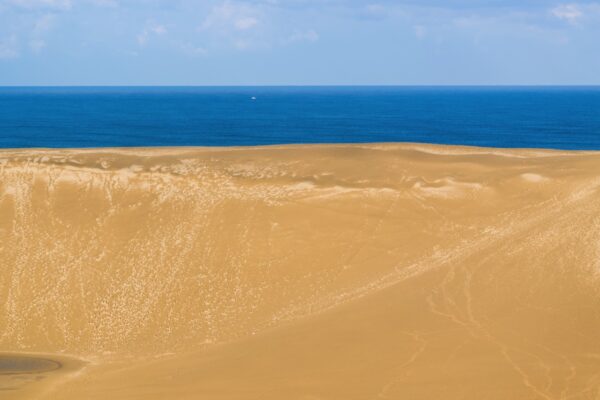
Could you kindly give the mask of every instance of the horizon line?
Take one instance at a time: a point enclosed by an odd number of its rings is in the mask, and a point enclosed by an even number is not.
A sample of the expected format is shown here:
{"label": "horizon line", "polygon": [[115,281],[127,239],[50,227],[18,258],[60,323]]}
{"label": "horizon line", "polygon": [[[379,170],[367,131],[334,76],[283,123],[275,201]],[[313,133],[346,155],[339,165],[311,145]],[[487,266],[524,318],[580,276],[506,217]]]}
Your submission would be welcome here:
{"label": "horizon line", "polygon": [[100,88],[104,87],[109,88],[117,88],[121,87],[134,88],[153,88],[157,87],[174,88],[226,88],[247,87],[251,88],[262,87],[282,88],[287,87],[356,87],[394,87],[403,88],[454,87],[485,87],[490,88],[495,87],[500,88],[523,87],[556,87],[595,88],[600,88],[600,84],[238,84],[225,84],[221,85],[203,84],[196,85],[158,84],[70,84],[64,85],[60,84],[44,84],[40,85],[0,85],[0,88]]}

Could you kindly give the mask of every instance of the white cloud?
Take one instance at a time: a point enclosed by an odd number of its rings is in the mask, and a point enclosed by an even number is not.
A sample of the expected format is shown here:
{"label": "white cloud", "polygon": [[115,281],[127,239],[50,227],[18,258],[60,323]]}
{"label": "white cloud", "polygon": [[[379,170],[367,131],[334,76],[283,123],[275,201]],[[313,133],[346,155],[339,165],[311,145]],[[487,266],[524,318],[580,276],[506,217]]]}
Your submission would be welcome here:
{"label": "white cloud", "polygon": [[11,59],[16,58],[20,55],[17,49],[17,39],[15,35],[13,35],[5,39],[0,39],[0,60],[5,59]]}
{"label": "white cloud", "polygon": [[210,12],[201,24],[201,30],[213,30],[223,32],[227,32],[232,30],[243,31],[255,28],[260,22],[258,9],[250,5],[227,0],[212,8]]}
{"label": "white cloud", "polygon": [[166,35],[168,32],[167,28],[163,25],[157,24],[150,22],[137,36],[138,44],[142,46],[146,44],[149,40],[151,36],[159,36]]}
{"label": "white cloud", "polygon": [[563,4],[565,5],[560,5],[556,7],[551,10],[552,15],[571,24],[575,24],[585,15],[579,6],[575,4]]}
{"label": "white cloud", "polygon": [[225,0],[219,2],[209,10],[206,16],[201,23],[198,30],[204,33],[204,40],[210,48],[218,48],[226,44],[237,50],[248,50],[269,47],[271,41],[268,34],[270,31],[270,26],[265,23],[265,13],[269,11],[270,6],[263,1],[249,1],[245,2],[239,1]]}
{"label": "white cloud", "polygon": [[207,54],[207,50],[203,47],[192,44],[193,43],[183,42],[185,43],[180,43],[179,48],[186,54],[192,56],[200,56],[205,55]]}
{"label": "white cloud", "polygon": [[244,17],[235,21],[234,25],[235,25],[236,29],[241,30],[245,30],[250,29],[257,25],[259,21],[255,18],[251,17]]}
{"label": "white cloud", "polygon": [[151,26],[150,31],[153,33],[157,35],[163,35],[167,33],[167,29],[162,25],[157,25],[152,27]]}
{"label": "white cloud", "polygon": [[388,15],[388,11],[386,7],[380,4],[369,4],[365,6],[363,11],[364,15],[363,16],[367,18],[373,18],[377,19],[385,17]]}

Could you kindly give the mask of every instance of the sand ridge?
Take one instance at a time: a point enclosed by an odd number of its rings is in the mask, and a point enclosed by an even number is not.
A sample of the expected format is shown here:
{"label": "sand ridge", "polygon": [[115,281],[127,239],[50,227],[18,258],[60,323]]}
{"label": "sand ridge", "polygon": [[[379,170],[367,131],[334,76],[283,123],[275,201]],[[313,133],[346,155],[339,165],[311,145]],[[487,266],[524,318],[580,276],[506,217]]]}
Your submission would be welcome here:
{"label": "sand ridge", "polygon": [[242,148],[56,149],[5,150],[0,152],[0,322],[0,351],[66,354],[87,360],[82,371],[38,394],[43,399],[97,398],[322,399],[538,399],[597,399],[600,394],[600,348],[593,335],[600,327],[600,245],[600,202],[600,153],[509,149],[490,149],[412,144],[274,146]]}

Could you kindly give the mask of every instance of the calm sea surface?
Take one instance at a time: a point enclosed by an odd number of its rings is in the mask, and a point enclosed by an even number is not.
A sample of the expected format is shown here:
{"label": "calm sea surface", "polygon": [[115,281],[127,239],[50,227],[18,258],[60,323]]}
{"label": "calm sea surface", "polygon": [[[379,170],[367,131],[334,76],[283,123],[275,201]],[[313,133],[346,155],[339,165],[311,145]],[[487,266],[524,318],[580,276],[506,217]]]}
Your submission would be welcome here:
{"label": "calm sea surface", "polygon": [[507,87],[497,88],[475,87],[179,87],[51,88],[6,88],[0,88],[0,148],[41,147],[171,146],[192,145],[220,146],[295,143],[380,142],[420,142],[501,147],[531,147],[573,149],[600,149],[600,87]]}

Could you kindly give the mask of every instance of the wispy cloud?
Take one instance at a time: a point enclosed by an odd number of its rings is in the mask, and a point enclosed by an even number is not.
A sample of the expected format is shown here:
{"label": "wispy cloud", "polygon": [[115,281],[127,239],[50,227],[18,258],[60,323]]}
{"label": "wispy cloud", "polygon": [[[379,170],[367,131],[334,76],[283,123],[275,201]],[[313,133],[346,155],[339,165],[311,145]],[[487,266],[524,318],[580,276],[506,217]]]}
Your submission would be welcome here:
{"label": "wispy cloud", "polygon": [[146,45],[152,36],[162,36],[167,34],[168,32],[167,28],[163,25],[152,22],[148,22],[145,27],[137,36],[137,41],[140,46]]}
{"label": "wispy cloud", "polygon": [[289,44],[299,42],[317,42],[320,37],[318,33],[314,29],[310,29],[305,31],[296,31],[284,40],[284,44]]}
{"label": "wispy cloud", "polygon": [[200,27],[201,30],[211,30],[223,32],[227,32],[233,30],[242,31],[249,30],[256,27],[260,22],[260,13],[257,7],[239,2],[234,2],[227,0],[213,7],[207,16],[203,21]]}
{"label": "wispy cloud", "polygon": [[265,24],[266,16],[265,3],[249,1],[245,2],[237,1],[225,0],[217,3],[207,11],[206,17],[202,20],[198,30],[203,33],[203,38],[211,50],[215,50],[219,48],[231,48],[245,51],[259,48],[268,47],[270,42],[269,33],[270,27]]}
{"label": "wispy cloud", "polygon": [[18,42],[17,44],[17,39],[15,35],[12,35],[4,39],[0,39],[0,60],[13,59],[19,57],[19,53],[17,48]]}
{"label": "wispy cloud", "polygon": [[[6,82],[18,76],[27,81],[27,63],[36,62],[41,66],[81,62],[90,69],[80,74],[94,78],[92,71],[104,73],[99,67],[111,62],[119,66],[110,71],[128,70],[130,63],[138,62],[148,71],[169,65],[196,80],[206,76],[216,79],[234,69],[236,61],[253,67],[235,73],[250,81],[261,75],[265,83],[277,79],[295,81],[306,71],[295,60],[303,57],[332,65],[332,69],[313,68],[314,78],[335,81],[339,75],[362,82],[383,80],[394,81],[405,76],[422,77],[418,82],[447,81],[442,65],[453,64],[452,76],[467,82],[477,73],[484,82],[488,71],[493,82],[499,75],[519,78],[521,70],[529,76],[518,81],[535,81],[544,70],[551,82],[553,78],[546,66],[549,58],[564,71],[588,71],[585,80],[596,82],[600,57],[595,39],[600,33],[600,0],[0,0],[0,55],[2,67],[0,82]],[[379,73],[367,76],[366,72],[378,56],[390,62],[377,66]],[[150,65],[144,57],[132,58],[137,53],[162,62]],[[69,68],[47,68],[58,76]],[[198,68],[186,68],[186,62],[198,64]],[[416,55],[407,60],[405,49]],[[334,63],[340,74],[332,73]],[[198,75],[199,70],[210,72]]]}
{"label": "wispy cloud", "polygon": [[179,43],[179,47],[182,52],[190,56],[203,56],[207,54],[207,50],[203,47],[187,42],[182,42],[184,43]]}
{"label": "wispy cloud", "polygon": [[366,18],[380,19],[385,17],[388,15],[389,11],[387,7],[381,4],[367,4],[362,10],[362,16]]}
{"label": "wispy cloud", "polygon": [[239,30],[245,30],[250,29],[257,25],[259,23],[258,19],[257,19],[253,17],[244,17],[236,20],[234,23],[235,28]]}
{"label": "wispy cloud", "polygon": [[563,4],[565,5],[560,5],[556,7],[551,10],[552,15],[571,24],[576,24],[583,16],[584,18],[584,13],[580,7],[576,4]]}

